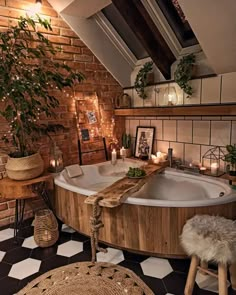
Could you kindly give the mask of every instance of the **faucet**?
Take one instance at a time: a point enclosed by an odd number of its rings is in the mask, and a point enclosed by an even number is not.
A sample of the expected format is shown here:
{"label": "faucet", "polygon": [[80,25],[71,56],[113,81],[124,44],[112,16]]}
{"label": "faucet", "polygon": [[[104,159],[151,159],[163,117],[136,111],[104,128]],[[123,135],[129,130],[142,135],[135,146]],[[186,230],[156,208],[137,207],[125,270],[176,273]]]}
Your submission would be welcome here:
{"label": "faucet", "polygon": [[172,148],[168,148],[168,155],[169,167],[172,167],[173,157],[173,149]]}

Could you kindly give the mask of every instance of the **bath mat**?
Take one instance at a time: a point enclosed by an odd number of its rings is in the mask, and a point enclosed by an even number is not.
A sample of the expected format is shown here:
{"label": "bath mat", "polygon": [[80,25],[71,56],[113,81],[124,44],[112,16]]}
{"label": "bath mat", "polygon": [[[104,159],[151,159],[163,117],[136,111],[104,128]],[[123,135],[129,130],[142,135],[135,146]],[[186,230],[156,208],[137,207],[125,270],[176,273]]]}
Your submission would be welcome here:
{"label": "bath mat", "polygon": [[17,293],[17,295],[63,295],[67,294],[74,295],[128,295],[126,294],[135,295],[155,295],[144,282],[133,272],[126,268],[116,265],[108,263],[100,262],[94,264],[91,262],[80,262],[64,266],[50,271],[42,275],[30,282],[27,286]]}

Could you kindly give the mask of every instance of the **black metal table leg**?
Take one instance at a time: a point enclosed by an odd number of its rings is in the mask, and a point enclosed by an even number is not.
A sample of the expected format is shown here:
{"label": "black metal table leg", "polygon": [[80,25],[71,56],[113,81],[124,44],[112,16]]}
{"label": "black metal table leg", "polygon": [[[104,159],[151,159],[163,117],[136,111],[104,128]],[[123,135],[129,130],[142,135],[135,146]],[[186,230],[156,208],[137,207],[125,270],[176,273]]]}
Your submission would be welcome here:
{"label": "black metal table leg", "polygon": [[25,200],[20,199],[16,199],[15,210],[15,215],[14,232],[14,241],[17,245],[18,243],[18,232],[22,225],[23,218],[24,218]]}

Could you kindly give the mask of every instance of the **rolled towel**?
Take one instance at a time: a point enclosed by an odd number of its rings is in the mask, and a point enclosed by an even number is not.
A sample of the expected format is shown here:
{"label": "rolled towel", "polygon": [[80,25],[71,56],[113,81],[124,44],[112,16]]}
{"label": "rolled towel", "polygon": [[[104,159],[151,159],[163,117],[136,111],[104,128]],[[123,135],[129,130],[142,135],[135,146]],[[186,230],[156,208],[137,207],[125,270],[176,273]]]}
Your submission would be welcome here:
{"label": "rolled towel", "polygon": [[84,173],[83,172],[80,166],[81,165],[76,164],[73,165],[72,165],[65,167],[65,168],[69,177],[71,178],[80,176]]}

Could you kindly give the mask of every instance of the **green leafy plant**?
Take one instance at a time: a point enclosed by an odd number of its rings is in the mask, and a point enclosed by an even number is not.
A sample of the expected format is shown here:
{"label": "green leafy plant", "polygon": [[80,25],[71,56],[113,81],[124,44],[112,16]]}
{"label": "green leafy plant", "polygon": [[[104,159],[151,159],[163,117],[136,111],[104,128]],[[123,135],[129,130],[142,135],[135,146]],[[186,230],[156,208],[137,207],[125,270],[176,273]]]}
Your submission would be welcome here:
{"label": "green leafy plant", "polygon": [[129,134],[123,133],[122,136],[122,145],[125,149],[129,149],[131,146],[131,135]]}
{"label": "green leafy plant", "polygon": [[74,71],[66,64],[57,62],[53,59],[58,50],[54,48],[50,41],[38,30],[38,26],[47,31],[53,31],[50,22],[38,16],[35,18],[25,17],[21,17],[16,26],[12,26],[6,31],[0,32],[0,98],[4,104],[0,114],[6,119],[9,124],[10,130],[3,137],[4,141],[13,145],[17,151],[10,156],[17,157],[22,157],[30,155],[34,153],[34,144],[39,138],[41,134],[47,134],[63,128],[62,125],[56,124],[43,124],[39,122],[39,116],[50,117],[56,116],[53,110],[59,106],[59,102],[55,95],[59,91],[72,88],[75,82],[81,82],[84,78],[83,74]]}
{"label": "green leafy plant", "polygon": [[174,79],[177,84],[181,87],[188,96],[190,96],[193,94],[193,90],[191,86],[189,84],[189,80],[191,80],[193,72],[193,68],[196,59],[194,54],[190,54],[181,58],[174,73]]}
{"label": "green leafy plant", "polygon": [[236,176],[236,146],[235,144],[233,145],[228,145],[227,144],[226,149],[228,153],[225,156],[224,161],[230,164],[230,175],[232,175]]}
{"label": "green leafy plant", "polygon": [[135,89],[139,96],[143,99],[147,98],[147,95],[145,91],[145,88],[148,84],[148,74],[152,71],[153,67],[153,62],[146,62],[143,66],[139,71],[136,77],[134,85]]}

